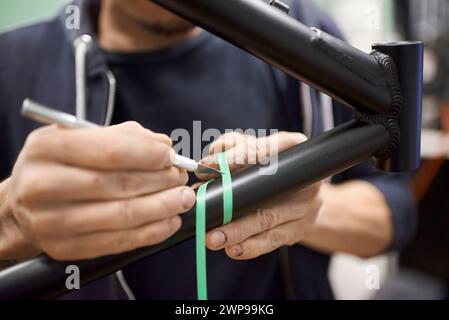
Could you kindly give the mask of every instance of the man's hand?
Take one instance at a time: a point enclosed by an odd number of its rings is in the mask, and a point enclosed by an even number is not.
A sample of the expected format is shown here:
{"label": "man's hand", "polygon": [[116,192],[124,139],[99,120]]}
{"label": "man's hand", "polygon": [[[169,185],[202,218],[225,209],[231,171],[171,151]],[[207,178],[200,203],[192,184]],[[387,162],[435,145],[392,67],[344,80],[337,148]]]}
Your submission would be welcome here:
{"label": "man's hand", "polygon": [[[59,260],[86,259],[128,251],[140,247],[152,245],[163,241],[172,235],[180,228],[181,222],[179,215],[194,207],[195,195],[192,189],[184,186],[188,179],[186,172],[172,166],[170,159],[171,141],[167,136],[156,134],[132,122],[106,128],[69,130],[53,126],[38,129],[29,136],[14,168],[12,176],[7,182],[5,201],[9,216],[13,218],[28,245]],[[0,236],[0,258],[16,258],[1,255],[2,251],[7,252],[5,240]]]}
{"label": "man's hand", "polygon": [[[207,247],[212,250],[224,249],[229,257],[238,260],[252,259],[277,249],[283,246],[296,244],[304,238],[314,225],[322,204],[320,189],[322,184],[318,183],[303,190],[298,190],[291,193],[278,196],[255,212],[231,223],[209,232],[206,239]],[[271,136],[258,139],[252,136],[247,136],[236,133],[225,134],[210,146],[210,156],[202,161],[218,168],[217,162],[214,156],[217,152],[225,151],[231,170],[235,171],[247,166],[248,160],[256,158],[259,162],[272,155],[270,151],[275,152],[281,152],[307,140],[304,135],[297,133],[280,132]],[[277,144],[276,151],[268,147]],[[209,176],[198,176],[202,179],[209,179]]]}

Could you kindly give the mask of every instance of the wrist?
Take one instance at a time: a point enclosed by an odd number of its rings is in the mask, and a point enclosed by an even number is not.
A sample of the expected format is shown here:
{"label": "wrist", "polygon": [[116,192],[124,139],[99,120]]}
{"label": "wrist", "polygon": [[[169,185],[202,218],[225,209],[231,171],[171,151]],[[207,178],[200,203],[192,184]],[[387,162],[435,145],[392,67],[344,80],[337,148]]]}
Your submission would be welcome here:
{"label": "wrist", "polygon": [[382,193],[370,183],[362,180],[355,180],[338,185],[326,185],[323,189],[323,207],[317,220],[316,227],[302,243],[304,245],[327,254],[343,252],[363,257],[370,257],[383,252],[391,240],[392,232],[391,213]]}
{"label": "wrist", "polygon": [[322,246],[324,241],[323,235],[328,235],[337,231],[340,227],[338,219],[334,219],[335,209],[337,208],[332,208],[333,204],[334,197],[338,197],[338,188],[334,186],[329,183],[322,183],[321,189],[323,204],[320,210],[317,218],[313,227],[307,235],[301,242],[301,244],[309,247],[314,249],[318,249],[325,253],[331,253],[331,250],[323,250]]}

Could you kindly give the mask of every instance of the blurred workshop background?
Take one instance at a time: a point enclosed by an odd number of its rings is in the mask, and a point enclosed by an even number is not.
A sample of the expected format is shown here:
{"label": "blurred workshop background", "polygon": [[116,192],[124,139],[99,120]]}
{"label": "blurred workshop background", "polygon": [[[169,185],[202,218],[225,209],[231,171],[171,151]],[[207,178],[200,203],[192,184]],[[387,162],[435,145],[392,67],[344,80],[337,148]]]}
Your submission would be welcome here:
{"label": "blurred workshop background", "polygon": [[[423,141],[422,146],[423,164],[420,170],[415,174],[412,186],[420,208],[419,225],[416,238],[406,251],[365,260],[342,254],[334,256],[330,272],[330,276],[337,298],[342,299],[373,299],[380,298],[403,299],[409,298],[424,299],[440,299],[448,297],[449,269],[449,166],[448,158],[449,154],[449,0],[315,0],[321,7],[335,18],[350,43],[369,53],[372,43],[390,41],[419,39],[426,42],[424,103],[423,110]],[[52,16],[66,0],[0,0],[0,32],[31,23]],[[374,267],[380,270],[381,282],[379,289],[369,286],[366,279]]]}

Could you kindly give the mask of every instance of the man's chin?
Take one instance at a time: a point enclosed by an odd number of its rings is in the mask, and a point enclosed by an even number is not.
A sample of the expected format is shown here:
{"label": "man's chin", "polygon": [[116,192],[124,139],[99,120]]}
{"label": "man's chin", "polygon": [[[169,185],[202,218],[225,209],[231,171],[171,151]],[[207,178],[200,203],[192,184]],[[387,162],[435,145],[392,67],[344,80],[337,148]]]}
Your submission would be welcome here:
{"label": "man's chin", "polygon": [[196,26],[185,20],[181,20],[174,22],[160,22],[138,21],[144,28],[153,33],[163,36],[173,36],[186,34],[192,31]]}

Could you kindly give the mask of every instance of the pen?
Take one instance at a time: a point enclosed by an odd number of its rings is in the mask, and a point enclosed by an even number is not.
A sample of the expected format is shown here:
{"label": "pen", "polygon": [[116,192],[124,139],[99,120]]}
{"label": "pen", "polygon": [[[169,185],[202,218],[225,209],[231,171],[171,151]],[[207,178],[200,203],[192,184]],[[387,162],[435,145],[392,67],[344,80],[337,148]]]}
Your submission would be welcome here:
{"label": "pen", "polygon": [[[58,124],[66,128],[99,128],[100,126],[94,123],[78,118],[73,115],[52,109],[43,105],[37,103],[27,98],[23,103],[21,111],[22,115],[42,123],[49,124]],[[172,164],[180,168],[185,169],[190,172],[194,172],[202,174],[222,174],[219,170],[199,163],[189,158],[176,154],[172,158]]]}

